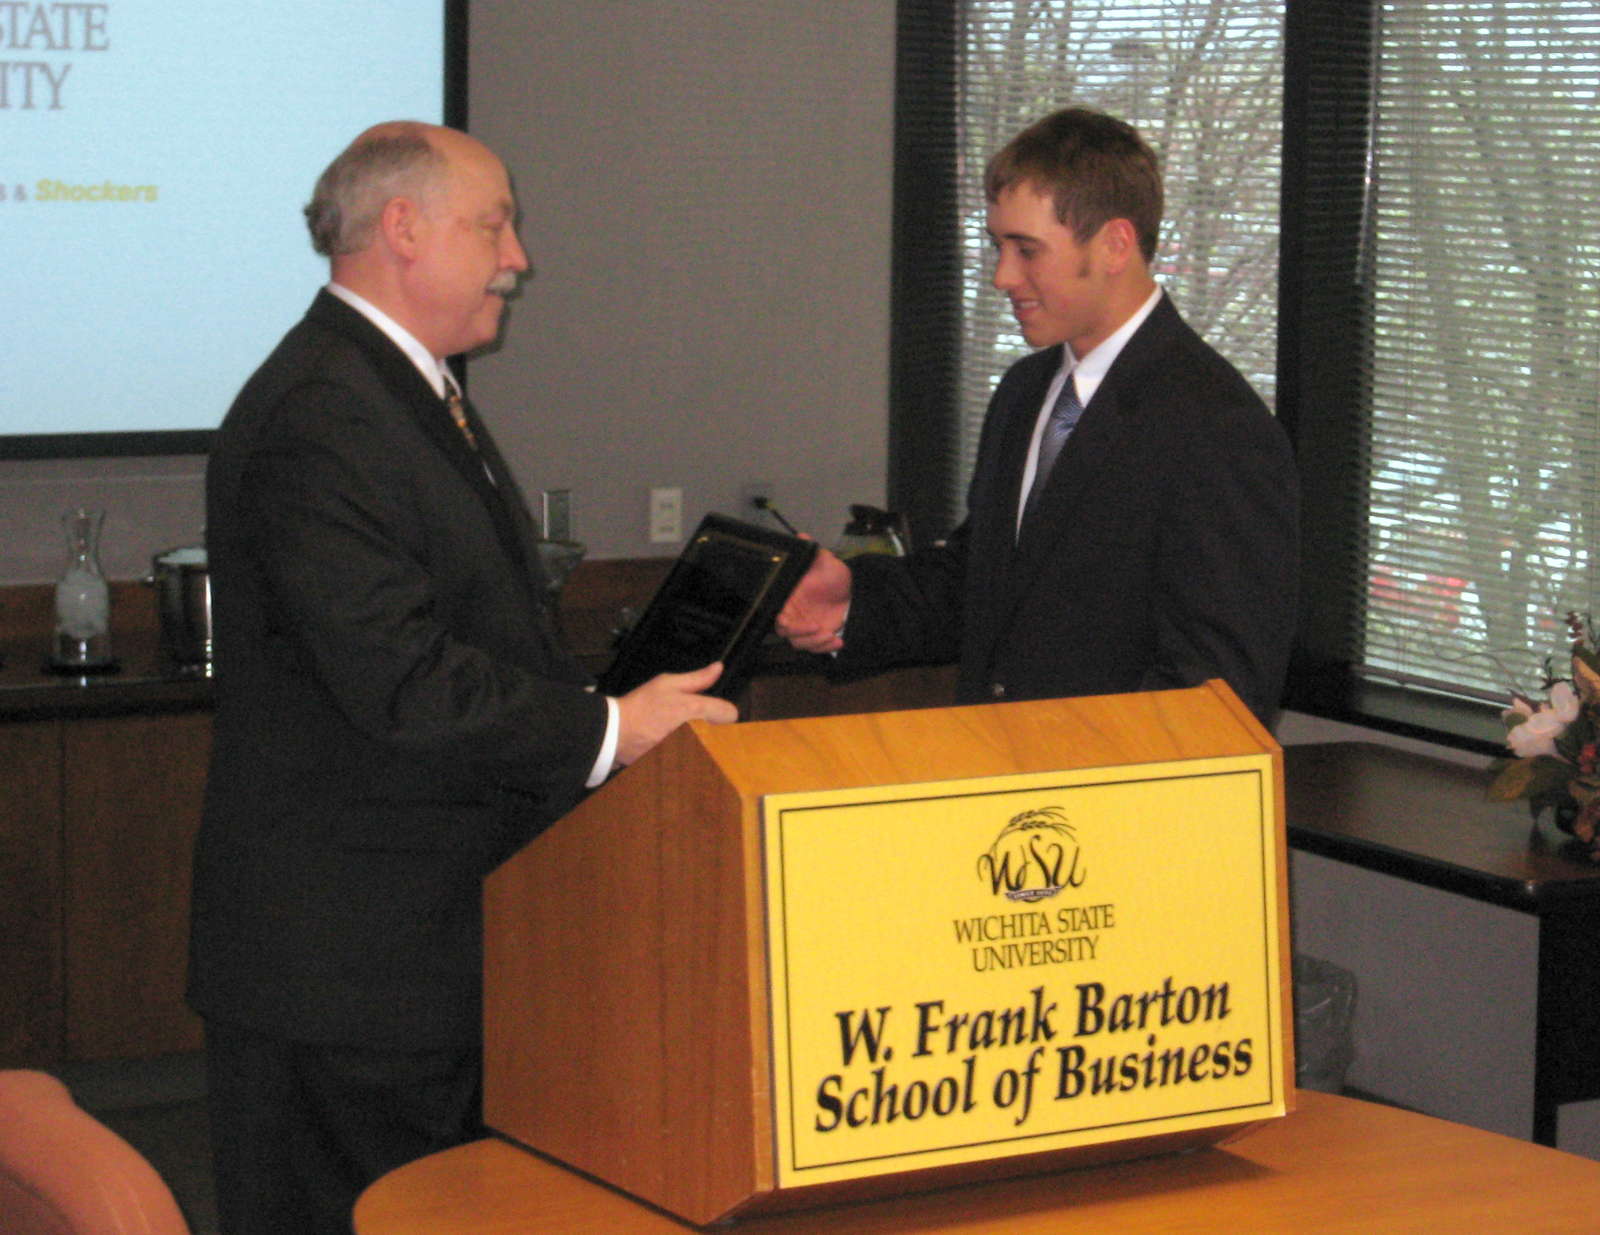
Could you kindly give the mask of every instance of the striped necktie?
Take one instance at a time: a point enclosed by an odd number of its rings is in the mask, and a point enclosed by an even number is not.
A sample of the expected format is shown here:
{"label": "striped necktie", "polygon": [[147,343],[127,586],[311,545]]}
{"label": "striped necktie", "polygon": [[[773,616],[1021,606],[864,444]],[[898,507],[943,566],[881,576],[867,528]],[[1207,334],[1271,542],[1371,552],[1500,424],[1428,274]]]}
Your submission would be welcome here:
{"label": "striped necktie", "polygon": [[1024,509],[1024,518],[1031,512],[1043,492],[1065,442],[1083,413],[1077,394],[1073,378],[1070,373],[1065,380],[1049,416],[1040,442],[1034,479]]}
{"label": "striped necktie", "polygon": [[499,483],[490,466],[488,459],[479,448],[475,435],[469,423],[463,397],[453,382],[447,382],[448,392],[446,398],[446,407],[452,419],[470,447],[478,457],[485,476],[492,487],[499,489]]}
{"label": "striped necktie", "polygon": [[447,409],[451,417],[471,448],[476,452],[478,448],[476,440],[467,420],[463,399],[459,391],[451,383],[446,401]]}

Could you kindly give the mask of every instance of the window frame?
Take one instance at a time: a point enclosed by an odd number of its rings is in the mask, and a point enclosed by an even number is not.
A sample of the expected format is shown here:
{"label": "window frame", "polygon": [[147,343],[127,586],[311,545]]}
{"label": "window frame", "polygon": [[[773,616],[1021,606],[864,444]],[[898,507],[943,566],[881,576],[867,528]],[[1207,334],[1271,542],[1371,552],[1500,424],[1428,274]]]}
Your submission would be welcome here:
{"label": "window frame", "polygon": [[961,0],[898,0],[897,11],[891,270],[891,296],[887,498],[890,508],[905,513],[912,546],[926,545],[954,530],[947,512],[963,504],[959,468],[959,387],[961,344],[961,269],[956,122]]}

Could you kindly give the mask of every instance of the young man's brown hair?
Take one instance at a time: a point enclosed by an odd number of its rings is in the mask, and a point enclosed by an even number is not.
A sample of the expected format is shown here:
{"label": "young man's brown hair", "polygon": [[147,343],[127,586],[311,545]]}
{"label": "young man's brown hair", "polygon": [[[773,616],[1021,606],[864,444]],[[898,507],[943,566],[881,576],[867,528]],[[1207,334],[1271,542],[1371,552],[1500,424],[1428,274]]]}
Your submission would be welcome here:
{"label": "young man's brown hair", "polygon": [[1087,107],[1070,107],[1053,113],[1026,128],[990,159],[985,176],[985,195],[992,204],[1006,190],[1023,182],[1054,198],[1057,220],[1071,229],[1078,244],[1085,244],[1112,218],[1126,218],[1133,224],[1145,262],[1154,260],[1164,203],[1161,172],[1155,154],[1136,130],[1124,122]]}

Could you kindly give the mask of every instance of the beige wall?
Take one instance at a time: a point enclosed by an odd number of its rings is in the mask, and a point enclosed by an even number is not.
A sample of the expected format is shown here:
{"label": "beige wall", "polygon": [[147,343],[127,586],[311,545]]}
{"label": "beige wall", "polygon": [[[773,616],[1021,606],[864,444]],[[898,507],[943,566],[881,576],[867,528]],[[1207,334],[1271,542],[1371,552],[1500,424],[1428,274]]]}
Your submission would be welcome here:
{"label": "beige wall", "polygon": [[65,540],[59,517],[66,511],[83,505],[106,509],[107,518],[101,544],[103,569],[110,578],[137,579],[149,573],[151,556],[165,549],[198,542],[204,519],[203,458],[177,456],[160,458],[0,461],[0,585],[53,582],[65,568]]}
{"label": "beige wall", "polygon": [[[660,0],[481,0],[472,7],[471,129],[505,155],[523,198],[522,236],[538,272],[513,308],[503,350],[473,364],[471,392],[536,506],[539,488],[572,489],[576,532],[596,558],[674,553],[646,539],[649,488],[683,487],[686,530],[708,509],[734,510],[745,482],[770,481],[779,507],[825,540],[839,533],[850,501],[882,502],[885,469],[894,6],[889,0],[836,0],[708,5]],[[103,562],[112,578],[142,576],[153,552],[196,540],[202,516],[203,459],[0,461],[0,583],[51,581],[61,570],[60,511],[87,501],[108,507]]]}
{"label": "beige wall", "polygon": [[503,352],[474,365],[471,392],[529,489],[571,487],[577,535],[603,557],[661,553],[646,537],[649,488],[683,486],[686,529],[707,509],[734,511],[742,483],[770,480],[777,503],[791,519],[830,539],[842,529],[849,501],[882,502],[885,469],[894,6],[886,0],[704,5],[670,0],[549,0],[538,5],[474,4],[471,128],[504,155],[517,182],[523,210],[522,236],[538,273],[514,308]]}

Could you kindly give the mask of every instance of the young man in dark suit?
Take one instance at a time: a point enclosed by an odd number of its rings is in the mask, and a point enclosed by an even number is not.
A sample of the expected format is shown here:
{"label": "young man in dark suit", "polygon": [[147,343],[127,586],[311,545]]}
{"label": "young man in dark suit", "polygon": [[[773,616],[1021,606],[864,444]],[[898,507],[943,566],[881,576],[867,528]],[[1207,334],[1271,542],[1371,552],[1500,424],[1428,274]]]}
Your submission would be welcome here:
{"label": "young man in dark suit", "polygon": [[349,1232],[351,1206],[364,1185],[401,1163],[480,1134],[481,878],[593,787],[688,719],[734,720],[732,705],[702,695],[720,669],[658,678],[619,700],[602,697],[553,633],[532,522],[505,462],[443,361],[494,341],[504,301],[528,266],[515,232],[515,206],[505,168],[485,146],[454,130],[398,122],[367,131],[323,173],[307,213],[315,248],[330,257],[332,280],[239,395],[218,433],[208,469],[208,525],[216,665],[214,750],[195,862],[190,1001],[205,1019],[220,1224],[224,1234]]}
{"label": "young man in dark suit", "polygon": [[1031,125],[994,157],[987,170],[988,228],[998,254],[993,284],[1006,294],[1033,354],[1010,368],[990,401],[968,497],[968,517],[946,544],[901,558],[857,557],[848,566],[824,551],[780,616],[778,630],[803,650],[835,653],[841,674],[910,663],[959,662],[959,700],[973,702],[1087,695],[1188,686],[1221,676],[1264,721],[1276,711],[1286,670],[1297,600],[1298,502],[1295,467],[1284,432],[1241,376],[1187,326],[1150,274],[1164,200],[1156,157],[1132,127],[1088,108],[1068,108]]}

